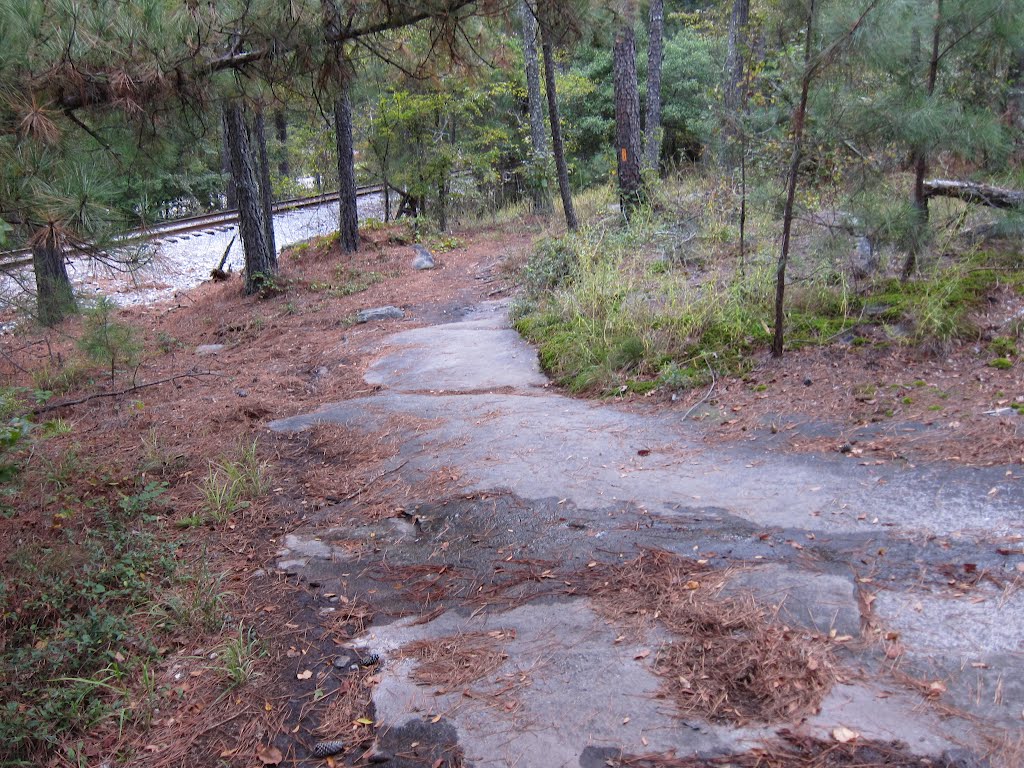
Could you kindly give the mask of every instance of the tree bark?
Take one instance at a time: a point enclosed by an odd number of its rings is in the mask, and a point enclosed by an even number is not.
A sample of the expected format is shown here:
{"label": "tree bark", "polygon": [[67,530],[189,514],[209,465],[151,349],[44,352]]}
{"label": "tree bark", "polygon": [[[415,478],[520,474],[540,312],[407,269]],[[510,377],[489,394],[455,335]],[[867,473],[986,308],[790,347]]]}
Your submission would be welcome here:
{"label": "tree bark", "polygon": [[344,253],[354,253],[359,249],[358,214],[354,166],[352,120],[348,80],[343,80],[340,85],[340,92],[335,102],[335,123],[339,185],[339,231],[341,248]]}
{"label": "tree bark", "polygon": [[628,222],[633,212],[642,201],[642,182],[640,162],[640,103],[636,69],[635,36],[631,21],[627,20],[619,29],[616,35],[613,54],[615,103],[615,131],[620,205],[623,215]]}
{"label": "tree bark", "polygon": [[339,189],[339,240],[343,253],[355,253],[359,247],[358,224],[358,212],[355,180],[350,86],[351,72],[344,53],[345,26],[336,0],[321,0],[325,39],[332,49],[332,74],[337,84],[338,90],[334,105]]}
{"label": "tree bark", "polygon": [[723,143],[721,155],[723,163],[726,167],[733,168],[738,164],[740,148],[736,146],[738,141],[744,98],[743,94],[744,86],[746,31],[749,21],[749,0],[734,0],[729,26],[723,104],[725,115],[723,130]]}
{"label": "tree bark", "polygon": [[775,324],[772,348],[772,357],[781,359],[784,349],[784,323],[785,275],[790,247],[795,205],[795,198],[799,169],[802,157],[807,107],[810,85],[814,72],[811,66],[811,60],[816,0],[810,0],[807,19],[804,58],[804,73],[802,78],[800,99],[794,114],[792,133],[792,155],[787,182],[786,204],[784,208],[782,240],[776,275]]}
{"label": "tree bark", "polygon": [[652,0],[650,4],[646,124],[644,135],[644,165],[646,169],[658,170],[660,163],[661,141],[661,87],[663,56],[664,16],[664,0]]}
{"label": "tree bark", "polygon": [[555,79],[553,48],[548,27],[543,22],[540,26],[548,107],[552,141],[552,147],[561,197],[568,230],[574,232],[580,229],[573,204],[561,130]]}
{"label": "tree bark", "polygon": [[228,143],[227,130],[225,119],[222,112],[222,129],[221,162],[222,172],[226,180],[225,189],[225,206],[228,211],[237,208],[237,198],[234,179],[231,166],[231,161]]}
{"label": "tree bark", "polygon": [[238,200],[239,228],[245,256],[245,289],[248,294],[256,293],[266,288],[278,270],[276,254],[270,247],[266,235],[266,226],[263,204],[248,138],[242,106],[237,103],[225,104],[223,113],[232,171]]}
{"label": "tree bark", "polygon": [[263,211],[267,243],[270,250],[276,254],[276,245],[273,222],[273,193],[270,172],[270,166],[267,146],[265,122],[262,108],[257,108],[253,123],[253,138],[256,144],[259,163],[259,176],[260,194]]}
{"label": "tree bark", "polygon": [[72,288],[66,269],[63,248],[53,226],[49,225],[44,237],[32,245],[32,255],[36,289],[36,299],[38,320],[43,325],[49,327],[56,325],[69,315],[78,311]]}
{"label": "tree bark", "polygon": [[[929,219],[928,197],[925,192],[924,184],[928,168],[928,156],[926,150],[919,147],[914,150],[914,182],[912,202],[916,215],[916,231],[905,261],[902,274],[903,279],[907,280],[916,271],[919,255],[924,245]],[[927,97],[931,98],[934,94],[941,55],[940,50],[943,15],[943,0],[935,0],[936,7],[933,25],[932,43],[927,76],[925,85]]]}
{"label": "tree bark", "polygon": [[534,212],[543,215],[551,213],[552,203],[547,184],[548,155],[540,79],[540,66],[537,48],[537,21],[526,0],[520,0],[521,32],[523,43],[531,142],[531,155],[528,172],[528,180]]}
{"label": "tree bark", "polygon": [[276,137],[280,145],[280,153],[278,165],[278,173],[282,178],[286,178],[290,176],[290,165],[287,142],[288,138],[287,117],[283,109],[278,109],[274,111],[274,121]]}

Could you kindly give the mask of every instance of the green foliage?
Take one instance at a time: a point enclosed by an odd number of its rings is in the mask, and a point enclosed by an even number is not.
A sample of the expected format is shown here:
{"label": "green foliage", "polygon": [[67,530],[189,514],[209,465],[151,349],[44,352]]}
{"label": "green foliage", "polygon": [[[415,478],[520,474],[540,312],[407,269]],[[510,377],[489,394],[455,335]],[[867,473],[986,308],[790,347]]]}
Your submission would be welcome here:
{"label": "green foliage", "polygon": [[29,543],[15,549],[5,566],[6,577],[0,590],[4,606],[0,626],[7,641],[0,653],[6,674],[0,685],[6,704],[0,731],[7,755],[27,760],[41,749],[52,749],[74,735],[87,733],[108,718],[132,719],[143,715],[134,703],[136,682],[159,656],[154,638],[138,618],[158,589],[171,585],[177,571],[172,549],[144,530],[130,529],[120,517],[105,516],[102,526],[69,536],[62,546],[51,548]]}
{"label": "green foliage", "polygon": [[345,265],[338,265],[335,269],[336,280],[332,282],[314,281],[309,284],[309,290],[316,292],[324,292],[336,298],[340,298],[362,292],[385,279],[385,275],[379,272],[363,270]]}
{"label": "green foliage", "polygon": [[77,345],[87,357],[97,363],[109,367],[111,381],[114,381],[117,365],[132,366],[137,363],[141,348],[134,329],[125,323],[116,320],[117,306],[105,297],[100,297],[94,305],[85,312],[83,331]]}

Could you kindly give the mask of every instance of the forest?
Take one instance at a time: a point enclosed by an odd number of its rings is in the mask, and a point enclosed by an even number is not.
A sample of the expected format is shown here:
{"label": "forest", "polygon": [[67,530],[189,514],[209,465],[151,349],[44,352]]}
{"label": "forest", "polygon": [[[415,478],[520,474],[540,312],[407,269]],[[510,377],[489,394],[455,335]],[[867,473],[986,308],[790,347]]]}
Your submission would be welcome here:
{"label": "forest", "polygon": [[[265,432],[267,422],[365,391],[351,347],[357,310],[385,301],[403,308],[510,297],[510,324],[537,351],[541,370],[566,393],[607,402],[681,404],[684,419],[706,413],[736,438],[759,418],[772,430],[826,377],[842,384],[806,408],[854,423],[942,421],[957,428],[911,447],[882,438],[871,448],[843,439],[841,453],[989,466],[1020,463],[1024,401],[1019,359],[1024,319],[1024,0],[210,0],[0,0],[0,567],[1,763],[5,765],[224,765],[283,762],[265,731],[300,727],[307,712],[246,691],[261,674],[280,697],[293,685],[291,624],[317,620],[286,583],[273,598],[295,606],[276,613],[245,574],[272,559],[277,536],[311,510],[301,498],[364,500],[374,489],[357,470],[369,457],[316,443],[303,449]],[[237,210],[240,274],[217,269],[193,297],[147,308],[83,292],[68,271],[73,260],[144,282],[155,253],[144,233],[185,216]],[[275,243],[274,204],[335,191],[333,234],[287,248]],[[349,759],[361,759],[373,713],[360,708],[373,680],[341,693],[355,726]],[[308,491],[316,450],[346,466],[332,490]],[[446,267],[426,283],[405,265],[411,244],[425,245]],[[371,620],[353,605],[337,630],[354,638]],[[359,216],[359,196],[372,187],[382,204],[373,217]],[[208,666],[168,667],[186,645]],[[211,716],[222,705],[240,718],[229,725]],[[185,357],[210,344],[209,366]],[[220,411],[225,398],[242,403],[230,419]],[[279,377],[257,398],[258,376]]]}

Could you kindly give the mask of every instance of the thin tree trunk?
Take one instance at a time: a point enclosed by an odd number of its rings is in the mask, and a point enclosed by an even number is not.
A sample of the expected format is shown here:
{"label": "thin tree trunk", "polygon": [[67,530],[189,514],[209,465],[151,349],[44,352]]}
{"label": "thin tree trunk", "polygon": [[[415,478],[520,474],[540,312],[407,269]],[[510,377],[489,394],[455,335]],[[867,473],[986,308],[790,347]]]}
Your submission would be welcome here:
{"label": "thin tree trunk", "polygon": [[384,201],[384,220],[386,224],[391,221],[391,185],[388,177],[385,173],[382,178]]}
{"label": "thin tree trunk", "polygon": [[38,320],[42,325],[50,327],[56,325],[69,315],[78,311],[65,264],[63,247],[55,232],[54,227],[50,225],[44,237],[32,246],[33,267],[36,286],[36,299]]}
{"label": "thin tree trunk", "polygon": [[548,155],[540,79],[540,66],[537,48],[537,21],[526,0],[520,0],[519,7],[522,22],[521,31],[523,43],[532,152],[529,165],[529,184],[534,212],[543,215],[551,213],[552,203],[547,184]]}
{"label": "thin tree trunk", "polygon": [[222,130],[221,161],[222,173],[226,179],[225,190],[225,206],[228,211],[237,208],[237,198],[233,173],[232,171],[230,154],[228,145],[227,128],[223,112],[222,115]]}
{"label": "thin tree trunk", "polygon": [[[905,261],[902,274],[904,280],[909,279],[917,269],[919,255],[924,246],[929,219],[928,197],[925,191],[925,177],[928,172],[928,158],[926,150],[918,147],[914,153],[914,183],[912,201],[916,216],[916,231]],[[943,0],[935,0],[936,7],[935,11],[931,50],[926,83],[926,94],[930,98],[934,95],[937,79],[940,56],[941,33],[943,17]]]}
{"label": "thin tree trunk", "polygon": [[650,5],[646,123],[644,137],[644,168],[655,170],[659,169],[661,146],[661,87],[663,56],[664,16],[664,0],[653,0]]}
{"label": "thin tree trunk", "polygon": [[348,80],[342,80],[341,90],[335,102],[335,122],[339,184],[339,231],[341,248],[344,253],[355,253],[359,248],[358,215],[354,166],[353,147],[352,120]]}
{"label": "thin tree trunk", "polygon": [[725,115],[723,130],[723,143],[721,156],[724,165],[733,169],[738,163],[739,159],[736,145],[738,140],[742,112],[745,63],[746,31],[749,21],[749,0],[734,0],[729,26],[723,104]]}
{"label": "thin tree trunk", "polygon": [[636,69],[635,34],[631,23],[627,20],[619,29],[616,35],[613,54],[615,102],[615,131],[620,205],[623,216],[628,221],[642,199],[642,182],[640,162],[640,102]]}
{"label": "thin tree trunk", "polygon": [[263,290],[277,273],[277,259],[266,238],[266,226],[263,204],[248,138],[242,107],[238,103],[225,104],[223,112],[232,171],[238,200],[239,228],[245,256],[245,289],[248,295]]}
{"label": "thin tree trunk", "polygon": [[572,199],[560,122],[555,79],[553,48],[550,36],[550,32],[545,24],[540,24],[545,80],[552,140],[552,148],[555,161],[558,183],[568,230],[573,232],[577,231],[579,227]]}
{"label": "thin tree trunk", "polygon": [[816,0],[810,0],[808,11],[804,57],[804,73],[801,86],[801,95],[793,120],[792,155],[787,182],[787,193],[784,211],[782,240],[776,275],[775,324],[772,348],[772,357],[781,359],[784,349],[784,323],[785,273],[789,254],[799,168],[802,157],[806,115],[810,84],[813,74],[811,59]]}
{"label": "thin tree trunk", "polygon": [[263,210],[267,243],[270,250],[276,254],[276,245],[273,222],[273,193],[270,172],[270,163],[267,149],[266,130],[262,108],[257,108],[253,123],[253,138],[256,144],[259,163],[259,175],[260,193]]}
{"label": "thin tree trunk", "polygon": [[290,175],[290,165],[287,142],[288,136],[287,117],[283,109],[279,109],[274,111],[274,121],[276,137],[280,145],[280,153],[278,165],[278,174],[283,178],[288,178]]}
{"label": "thin tree trunk", "polygon": [[350,94],[351,69],[346,59],[343,46],[344,34],[342,16],[336,0],[321,0],[325,39],[332,49],[333,76],[339,87],[334,106],[339,190],[339,239],[343,253],[355,253],[359,247],[358,224],[358,213],[354,167],[352,121]]}

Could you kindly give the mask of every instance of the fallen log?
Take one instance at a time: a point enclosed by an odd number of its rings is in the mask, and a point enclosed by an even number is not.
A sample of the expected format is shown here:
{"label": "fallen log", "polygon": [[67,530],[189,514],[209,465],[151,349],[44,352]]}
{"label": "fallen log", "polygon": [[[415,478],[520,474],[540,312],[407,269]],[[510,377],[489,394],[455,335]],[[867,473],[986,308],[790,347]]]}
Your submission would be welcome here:
{"label": "fallen log", "polygon": [[1024,208],[1024,191],[1008,189],[970,182],[947,180],[930,180],[925,182],[924,189],[926,198],[937,197],[949,197],[961,200],[965,202],[1006,210]]}

